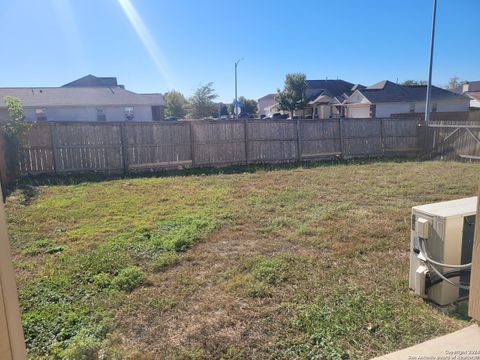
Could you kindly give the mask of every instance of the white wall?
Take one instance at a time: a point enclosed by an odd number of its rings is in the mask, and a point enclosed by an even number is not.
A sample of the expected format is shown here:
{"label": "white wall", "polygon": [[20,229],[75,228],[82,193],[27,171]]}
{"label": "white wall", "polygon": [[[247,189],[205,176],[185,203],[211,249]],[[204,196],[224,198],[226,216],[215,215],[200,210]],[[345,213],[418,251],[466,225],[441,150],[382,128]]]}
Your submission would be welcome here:
{"label": "white wall", "polygon": [[370,116],[370,105],[360,105],[362,106],[356,105],[358,106],[347,106],[347,112],[348,110],[347,117],[350,118],[369,118]]}
{"label": "white wall", "polygon": [[[379,117],[390,117],[392,113],[393,114],[398,113],[406,113],[410,112],[410,103],[404,102],[399,102],[395,103],[380,103],[376,104],[376,116]],[[416,112],[420,112],[420,111],[415,105],[415,110]]]}
{"label": "white wall", "polygon": [[471,97],[470,100],[470,107],[475,108],[480,108],[480,100],[474,99],[476,98]]}
{"label": "white wall", "polygon": [[[46,107],[46,112],[47,120],[52,121],[97,121],[97,116],[96,107]],[[125,119],[124,107],[118,107],[106,106],[102,108],[106,117],[106,121],[124,121]],[[151,106],[134,106],[134,117],[133,121],[152,121],[152,115]],[[35,121],[36,119],[35,108],[24,108],[25,115],[28,120]]]}
{"label": "white wall", "polygon": [[[452,99],[436,101],[432,101],[437,104],[437,112],[456,112],[469,111],[470,101],[467,99],[459,98],[461,99]],[[398,103],[378,103],[376,107],[376,117],[389,117],[393,114],[400,113],[406,113],[410,112],[410,103],[406,102]],[[415,112],[420,113],[425,111],[425,101],[420,102],[415,102]]]}

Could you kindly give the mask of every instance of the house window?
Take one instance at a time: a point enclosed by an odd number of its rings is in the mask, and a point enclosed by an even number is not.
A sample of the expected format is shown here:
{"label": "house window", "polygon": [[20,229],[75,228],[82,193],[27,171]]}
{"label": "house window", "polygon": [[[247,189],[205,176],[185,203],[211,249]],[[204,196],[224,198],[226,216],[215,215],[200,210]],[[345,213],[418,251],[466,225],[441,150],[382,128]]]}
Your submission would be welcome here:
{"label": "house window", "polygon": [[376,105],[374,104],[375,105],[370,105],[370,116],[371,118],[375,118],[376,116]]}
{"label": "house window", "polygon": [[409,111],[410,113],[414,113],[415,111],[415,103],[410,103],[409,106]]}
{"label": "house window", "polygon": [[35,112],[36,120],[39,121],[46,121],[47,119],[46,111],[45,108],[37,108],[36,110],[35,108]]}
{"label": "house window", "polygon": [[130,120],[129,121],[134,119],[134,108],[132,107],[125,107],[124,110],[126,120]]}
{"label": "house window", "polygon": [[437,112],[437,104],[436,102],[432,102],[431,108],[431,112]]}
{"label": "house window", "polygon": [[97,121],[106,121],[106,116],[104,112],[104,109],[102,108],[96,108]]}

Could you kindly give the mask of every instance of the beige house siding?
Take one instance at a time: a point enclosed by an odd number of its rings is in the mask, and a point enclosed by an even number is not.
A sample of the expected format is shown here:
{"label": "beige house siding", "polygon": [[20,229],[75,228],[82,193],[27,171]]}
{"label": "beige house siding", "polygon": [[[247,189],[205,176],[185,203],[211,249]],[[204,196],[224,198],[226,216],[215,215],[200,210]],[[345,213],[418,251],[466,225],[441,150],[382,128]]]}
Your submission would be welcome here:
{"label": "beige house siding", "polygon": [[266,97],[258,99],[258,112],[259,116],[264,115],[271,113],[271,110],[275,104],[275,100],[274,96],[270,97]]}

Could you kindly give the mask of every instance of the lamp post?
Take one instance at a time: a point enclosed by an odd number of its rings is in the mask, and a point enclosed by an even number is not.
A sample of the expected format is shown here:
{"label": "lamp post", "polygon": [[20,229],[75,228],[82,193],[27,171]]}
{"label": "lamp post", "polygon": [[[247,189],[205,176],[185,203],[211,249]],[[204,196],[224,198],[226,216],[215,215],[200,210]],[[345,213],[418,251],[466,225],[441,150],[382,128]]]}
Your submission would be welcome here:
{"label": "lamp post", "polygon": [[237,95],[237,70],[239,62],[245,59],[243,58],[239,58],[235,63],[235,98],[234,111],[237,119],[238,119],[238,115],[236,109],[238,100]]}
{"label": "lamp post", "polygon": [[425,125],[429,125],[430,116],[431,104],[431,93],[432,71],[433,58],[434,48],[435,27],[436,23],[436,14],[437,0],[433,0],[433,9],[432,28],[431,37],[430,50],[429,71],[429,75],[427,87],[426,101],[425,116]]}

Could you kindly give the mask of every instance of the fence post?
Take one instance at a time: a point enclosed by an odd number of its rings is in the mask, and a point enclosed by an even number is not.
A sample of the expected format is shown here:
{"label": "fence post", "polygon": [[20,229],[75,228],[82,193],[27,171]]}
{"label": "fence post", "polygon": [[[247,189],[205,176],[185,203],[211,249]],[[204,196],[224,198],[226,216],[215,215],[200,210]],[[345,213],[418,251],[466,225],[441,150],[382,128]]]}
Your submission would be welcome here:
{"label": "fence post", "polygon": [[127,130],[127,126],[126,122],[122,122],[120,125],[120,133],[121,149],[123,164],[123,169],[125,175],[129,172],[129,162],[128,145]]}
{"label": "fence post", "polygon": [[56,128],[56,123],[54,122],[50,122],[48,123],[49,127],[51,140],[52,148],[53,160],[53,164],[54,170],[53,168],[54,175],[58,175],[59,168],[60,156],[58,150],[58,140]]}
{"label": "fence post", "polygon": [[296,135],[297,153],[297,161],[299,161],[300,163],[302,156],[302,151],[300,145],[300,119],[297,119],[296,124]]}
{"label": "fence post", "polygon": [[384,127],[384,123],[383,118],[380,118],[380,125],[381,141],[382,157],[385,157],[385,140]]}
{"label": "fence post", "polygon": [[191,166],[194,167],[195,167],[195,145],[194,130],[193,121],[189,121],[190,135],[190,144],[191,162],[192,160]]}
{"label": "fence post", "polygon": [[420,119],[417,124],[417,146],[419,150],[420,154],[419,153],[420,158],[426,158],[430,151],[430,148],[428,144],[429,142],[429,132],[422,119]]}
{"label": "fence post", "polygon": [[248,144],[248,120],[246,117],[244,120],[244,138],[245,156],[245,162],[247,166],[249,163]]}
{"label": "fence post", "polygon": [[339,127],[340,145],[341,155],[341,159],[345,159],[344,143],[343,130],[343,119],[341,116],[339,119]]}

